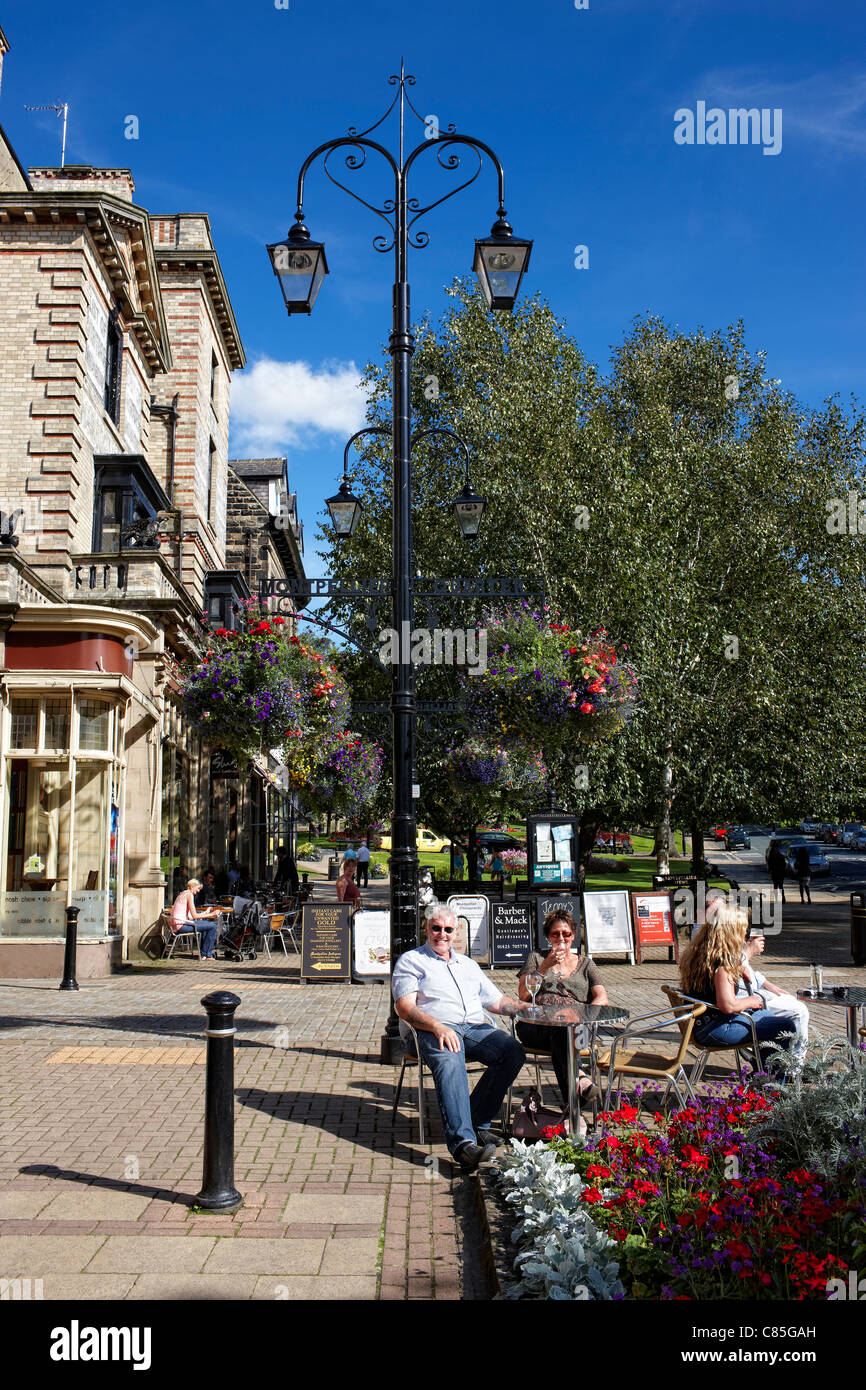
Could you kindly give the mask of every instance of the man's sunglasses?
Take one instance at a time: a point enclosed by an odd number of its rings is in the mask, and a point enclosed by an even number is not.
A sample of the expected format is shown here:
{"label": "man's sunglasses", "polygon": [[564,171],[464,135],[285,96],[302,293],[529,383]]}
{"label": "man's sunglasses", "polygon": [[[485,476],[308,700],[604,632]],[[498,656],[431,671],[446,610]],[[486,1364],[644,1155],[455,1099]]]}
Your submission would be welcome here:
{"label": "man's sunglasses", "polygon": [[457,928],[451,927],[442,927],[434,925],[430,927],[431,932],[436,933],[453,934]]}

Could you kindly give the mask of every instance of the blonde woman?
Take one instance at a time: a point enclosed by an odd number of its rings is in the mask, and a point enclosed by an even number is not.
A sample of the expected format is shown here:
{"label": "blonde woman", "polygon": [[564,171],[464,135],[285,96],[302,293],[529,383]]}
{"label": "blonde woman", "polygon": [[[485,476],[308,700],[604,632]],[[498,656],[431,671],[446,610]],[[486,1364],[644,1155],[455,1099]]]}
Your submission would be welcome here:
{"label": "blonde woman", "polygon": [[[757,1039],[787,1047],[793,1039],[793,1024],[791,1018],[771,1012],[760,994],[736,995],[744,969],[743,958],[748,925],[747,911],[719,897],[708,904],[706,919],[684,952],[680,964],[681,987],[684,993],[707,1002],[710,1006],[706,1014],[696,1023],[693,1036],[696,1043],[724,1043],[734,1046],[749,1042],[752,1035],[747,1013],[753,1017]],[[767,1064],[762,1054],[762,1066]]]}

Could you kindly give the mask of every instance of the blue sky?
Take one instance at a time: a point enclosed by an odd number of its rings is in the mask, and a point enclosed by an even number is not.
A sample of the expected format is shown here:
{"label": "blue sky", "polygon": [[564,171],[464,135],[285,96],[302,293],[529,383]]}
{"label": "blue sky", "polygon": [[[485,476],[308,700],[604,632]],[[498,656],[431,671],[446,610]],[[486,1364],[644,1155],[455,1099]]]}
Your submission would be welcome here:
{"label": "blue sky", "polygon": [[[524,292],[541,291],[591,358],[603,364],[635,315],[650,310],[685,329],[722,327],[742,316],[750,347],[767,349],[769,373],[813,405],[832,392],[864,394],[864,160],[866,156],[866,56],[860,0],[724,0],[593,0],[581,11],[569,0],[498,0],[493,6],[443,0],[421,5],[398,0],[290,0],[286,10],[267,0],[117,5],[116,0],[70,5],[67,0],[6,0],[0,19],[11,45],[0,96],[0,118],[24,165],[59,163],[59,121],[50,113],[27,113],[24,103],[70,102],[67,162],[129,166],[139,202],[153,212],[207,211],[250,365],[236,385],[233,452],[286,452],[308,534],[308,570],[322,572],[311,542],[321,502],[337,485],[345,438],[361,416],[354,380],[389,332],[392,259],[371,250],[378,220],[313,171],[305,207],[313,236],[326,242],[331,271],[312,316],[287,318],[263,245],[284,235],[293,217],[297,167],[318,143],[379,119],[392,94],[386,80],[405,56],[419,110],[491,144],[505,165],[508,210],[515,231],[536,241]],[[470,268],[474,237],[487,233],[495,212],[495,182],[488,169],[475,184],[425,220],[431,245],[411,258],[414,315],[445,308],[442,286]],[[760,145],[677,145],[674,111],[709,106],[782,109],[782,151],[766,156]],[[373,202],[391,191],[372,164],[352,184]],[[440,197],[449,180],[430,156],[417,192]],[[589,247],[589,269],[573,268],[577,244]],[[139,140],[124,139],[124,120],[139,116]]]}

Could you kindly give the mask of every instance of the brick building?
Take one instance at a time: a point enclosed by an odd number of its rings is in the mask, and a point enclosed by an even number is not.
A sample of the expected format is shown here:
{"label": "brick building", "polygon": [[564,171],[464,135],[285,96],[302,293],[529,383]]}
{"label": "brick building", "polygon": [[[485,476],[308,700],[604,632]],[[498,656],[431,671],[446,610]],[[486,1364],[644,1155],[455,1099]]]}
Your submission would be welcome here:
{"label": "brick building", "polygon": [[[0,127],[0,327],[5,349],[0,367],[0,949],[0,976],[58,975],[66,906],[80,907],[80,974],[104,973],[136,949],[181,881],[207,863],[237,858],[261,874],[286,828],[287,803],[273,759],[243,777],[231,773],[186,725],[172,674],[174,660],[195,653],[200,613],[206,611],[228,626],[237,603],[257,588],[259,576],[302,575],[302,532],[288,487],[285,460],[228,462],[230,374],[245,365],[244,351],[205,214],[151,215],[135,203],[131,171],[77,166],[24,170]],[[0,30],[0,62],[9,48]]]}

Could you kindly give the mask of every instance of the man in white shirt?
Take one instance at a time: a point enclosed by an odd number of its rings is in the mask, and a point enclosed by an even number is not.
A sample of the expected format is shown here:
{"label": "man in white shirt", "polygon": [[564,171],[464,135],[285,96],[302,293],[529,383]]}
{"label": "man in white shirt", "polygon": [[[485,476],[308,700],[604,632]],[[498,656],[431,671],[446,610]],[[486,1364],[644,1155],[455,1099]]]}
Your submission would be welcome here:
{"label": "man in white shirt", "polygon": [[[484,1012],[509,1014],[530,1007],[503,995],[473,960],[450,949],[457,923],[454,913],[443,904],[436,907],[426,924],[427,944],[401,955],[392,974],[392,991],[398,1016],[416,1030],[422,1058],[433,1077],[448,1149],[463,1171],[472,1172],[493,1153],[500,1142],[489,1127],[507,1092],[526,1060],[523,1048],[511,1035],[484,1022]],[[465,1060],[481,1060],[489,1065],[470,1096]]]}
{"label": "man in white shirt", "polygon": [[357,880],[359,887],[368,887],[368,874],[371,855],[368,843],[364,840],[359,846],[357,853]]}
{"label": "man in white shirt", "polygon": [[765,939],[762,932],[750,935],[746,942],[743,957],[743,975],[738,983],[737,994],[757,995],[763,998],[766,1009],[781,1015],[789,1016],[792,1021],[795,1035],[791,1048],[792,1057],[801,1066],[807,1050],[809,1016],[807,1006],[795,996],[785,992],[773,984],[759,971],[755,970],[752,961],[764,953]]}

